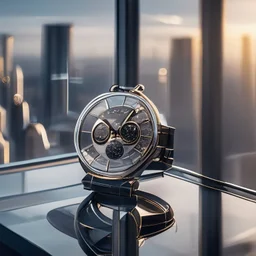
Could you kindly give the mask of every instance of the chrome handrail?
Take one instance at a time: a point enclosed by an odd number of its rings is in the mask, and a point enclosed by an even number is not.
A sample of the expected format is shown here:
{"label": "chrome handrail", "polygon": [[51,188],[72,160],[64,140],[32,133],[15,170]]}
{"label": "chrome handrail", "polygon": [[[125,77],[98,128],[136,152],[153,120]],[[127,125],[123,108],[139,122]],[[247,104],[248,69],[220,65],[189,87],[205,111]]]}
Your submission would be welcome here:
{"label": "chrome handrail", "polygon": [[15,162],[7,164],[0,165],[0,175],[12,173],[17,173],[27,171],[32,171],[30,170],[45,168],[50,167],[77,162],[78,162],[78,158],[76,153],[70,153],[66,154],[63,154],[54,156],[39,158],[19,162]]}
{"label": "chrome handrail", "polygon": [[[177,166],[173,166],[172,168],[164,172],[165,175],[197,185],[222,192],[251,202],[256,202],[256,190],[251,189],[228,182],[215,179],[190,170],[188,169]],[[3,175],[22,172],[28,171],[32,171],[32,170],[62,165],[74,163],[78,162],[78,158],[75,152],[70,154],[60,155],[52,157],[41,158],[36,160],[31,160],[20,162],[18,162],[0,166],[0,179],[2,174]],[[157,177],[158,176],[154,173],[150,174],[146,174],[141,177],[141,181]],[[146,169],[150,170],[154,169],[155,165],[154,163]]]}
{"label": "chrome handrail", "polygon": [[199,173],[177,166],[173,166],[173,167],[165,172],[166,175],[191,183],[204,187],[214,190],[215,190],[234,196],[248,201],[256,203],[256,190],[251,189],[247,188],[231,183],[211,178],[212,177],[205,176]]}

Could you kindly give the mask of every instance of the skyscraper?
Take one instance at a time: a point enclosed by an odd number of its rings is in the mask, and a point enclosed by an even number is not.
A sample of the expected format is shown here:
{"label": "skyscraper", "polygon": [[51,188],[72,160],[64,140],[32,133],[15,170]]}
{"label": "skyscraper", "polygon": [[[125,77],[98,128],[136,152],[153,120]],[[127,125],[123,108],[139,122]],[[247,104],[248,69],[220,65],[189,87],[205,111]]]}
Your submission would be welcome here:
{"label": "skyscraper", "polygon": [[23,73],[21,68],[17,66],[12,72],[11,91],[12,96],[11,107],[10,137],[11,151],[11,161],[20,161],[33,158],[46,156],[50,147],[46,131],[43,125],[38,123],[30,123],[30,108],[28,103],[24,101],[23,90]]}
{"label": "skyscraper", "polygon": [[6,109],[7,115],[6,123],[7,127],[7,133],[8,135],[10,119],[11,97],[11,93],[10,76],[12,71],[13,65],[13,48],[14,40],[13,36],[6,34],[2,34],[0,37],[0,54],[1,58],[0,63],[0,105],[4,108]]}
{"label": "skyscraper", "polygon": [[10,148],[9,143],[8,141],[4,139],[2,132],[0,132],[0,164],[5,164],[10,162]]}
{"label": "skyscraper", "polygon": [[24,78],[22,68],[18,65],[12,70],[11,77],[11,96],[13,100],[14,95],[17,94],[22,97],[23,100],[24,96]]}
{"label": "skyscraper", "polygon": [[6,110],[1,106],[0,107],[0,132],[4,135],[6,135],[7,130],[6,123],[7,118],[6,114]]}
{"label": "skyscraper", "polygon": [[29,106],[27,102],[20,100],[15,99],[12,104],[12,119],[10,128],[10,138],[12,139],[11,144],[11,161],[21,161],[25,159],[25,130],[28,126],[30,123],[30,119]]}
{"label": "skyscraper", "polygon": [[70,53],[71,45],[71,40],[72,24],[46,24],[43,29],[43,52],[42,79],[43,83],[42,87],[43,93],[43,115],[42,120],[46,128],[55,123],[56,118],[62,118],[66,116],[68,112],[68,100],[69,80],[69,76],[71,52]]}
{"label": "skyscraper", "polygon": [[175,158],[178,163],[181,163],[187,167],[194,169],[198,166],[198,148],[197,129],[199,120],[196,109],[195,94],[196,90],[195,77],[194,71],[195,67],[194,65],[195,55],[194,43],[192,38],[180,38],[171,40],[171,50],[169,74],[170,107],[170,124],[176,128],[175,143]]}
{"label": "skyscraper", "polygon": [[35,158],[48,156],[48,151],[50,147],[50,143],[49,143],[46,131],[43,125],[39,123],[35,123],[37,124],[29,124],[25,130],[24,134],[25,140],[24,147],[25,155],[25,159],[27,160]]}
{"label": "skyscraper", "polygon": [[242,45],[241,75],[241,107],[242,112],[241,119],[242,117],[241,124],[241,133],[246,135],[240,143],[240,147],[243,151],[241,152],[250,152],[255,151],[256,147],[256,141],[255,120],[256,122],[255,113],[255,86],[253,83],[253,59],[252,44],[252,40],[250,36],[245,35],[241,37],[242,41]]}
{"label": "skyscraper", "polygon": [[13,51],[14,37],[10,35],[4,34],[0,36],[1,53],[2,58],[3,56],[3,70],[0,71],[4,72],[0,75],[5,76],[9,76],[13,68]]}

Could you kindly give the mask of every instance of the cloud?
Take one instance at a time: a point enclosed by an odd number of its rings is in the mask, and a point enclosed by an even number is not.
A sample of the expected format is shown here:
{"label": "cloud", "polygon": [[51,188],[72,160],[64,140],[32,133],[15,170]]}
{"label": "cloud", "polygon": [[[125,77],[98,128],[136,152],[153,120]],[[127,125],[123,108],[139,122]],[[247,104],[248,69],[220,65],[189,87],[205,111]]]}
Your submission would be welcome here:
{"label": "cloud", "polygon": [[157,21],[164,24],[169,25],[182,25],[183,21],[183,18],[179,16],[175,15],[156,15],[155,14],[154,19]]}

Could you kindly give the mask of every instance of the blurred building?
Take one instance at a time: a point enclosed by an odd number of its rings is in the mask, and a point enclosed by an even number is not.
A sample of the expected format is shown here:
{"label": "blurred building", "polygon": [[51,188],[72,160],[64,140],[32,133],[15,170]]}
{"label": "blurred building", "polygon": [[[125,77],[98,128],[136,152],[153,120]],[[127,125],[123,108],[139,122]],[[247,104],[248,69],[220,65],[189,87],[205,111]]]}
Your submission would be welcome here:
{"label": "blurred building", "polygon": [[228,77],[228,83],[225,88],[224,86],[226,98],[224,98],[224,102],[226,105],[226,110],[224,113],[223,123],[224,131],[223,142],[224,148],[223,171],[223,179],[233,183],[254,189],[256,188],[255,184],[256,172],[255,174],[256,154],[256,133],[255,96],[254,71],[253,42],[250,36],[245,35],[241,37],[241,44],[240,53],[241,59],[236,72],[239,76],[234,77],[233,74]]}
{"label": "blurred building", "polygon": [[9,143],[8,141],[4,139],[2,132],[0,132],[0,164],[5,164],[10,162],[10,153],[9,155],[10,149]]}
{"label": "blurred building", "polygon": [[[254,152],[256,149],[256,136],[255,93],[254,75],[255,69],[253,51],[253,43],[252,38],[247,35],[240,37],[239,47],[233,62],[239,57],[239,62],[237,63],[227,64],[223,67],[227,70],[224,77],[223,96],[223,114],[222,127],[223,139],[223,155],[226,157],[239,154]],[[231,43],[231,40],[226,43]]]}
{"label": "blurred building", "polygon": [[30,122],[30,116],[29,107],[28,103],[23,101],[23,96],[24,86],[23,82],[24,80],[23,73],[21,67],[17,66],[11,71],[10,89],[10,93],[9,97],[11,97],[10,102],[10,107],[7,113],[9,117],[9,136],[11,147],[10,158],[11,156],[11,161],[20,161],[24,160],[24,130]]}
{"label": "blurred building", "polygon": [[1,44],[1,55],[3,58],[3,66],[2,75],[5,76],[10,76],[11,73],[13,68],[13,54],[14,38],[12,35],[4,34],[1,37],[0,42],[1,40],[0,46]]}
{"label": "blurred building", "polygon": [[12,125],[11,134],[12,144],[11,142],[12,149],[11,154],[12,152],[12,161],[18,161],[27,160],[39,157],[43,157],[49,155],[48,151],[50,147],[47,134],[45,129],[43,125],[39,123],[30,123],[30,117],[29,104],[21,98],[20,99],[18,94],[16,94],[13,100],[12,109]]}
{"label": "blurred building", "polygon": [[252,42],[252,38],[246,35],[241,38],[242,45],[241,54],[242,52],[241,61],[241,84],[240,88],[241,102],[240,106],[241,108],[241,113],[245,113],[239,117],[242,119],[240,125],[241,133],[247,135],[242,138],[244,139],[240,142],[240,149],[243,152],[251,152],[256,150],[256,129],[255,131],[256,126],[255,121],[256,121],[255,110],[255,86],[253,82],[253,59]]}
{"label": "blurred building", "polygon": [[24,78],[22,68],[18,65],[12,70],[11,75],[11,94],[13,98],[16,93],[22,97],[23,100],[24,96]]}
{"label": "blurred building", "polygon": [[49,155],[48,151],[50,148],[50,143],[49,143],[46,131],[43,125],[39,123],[35,124],[29,124],[25,130],[24,133],[25,140],[24,147],[25,159],[27,160],[35,158],[44,157]]}
{"label": "blurred building", "polygon": [[11,77],[10,86],[11,84],[10,92],[12,99],[11,98],[10,110],[8,114],[10,116],[9,139],[10,139],[11,149],[10,153],[11,161],[20,161],[34,158],[35,157],[42,157],[48,155],[49,144],[46,132],[42,124],[31,124],[30,117],[30,108],[28,103],[24,99],[24,80],[23,73],[21,67],[17,66],[11,71]]}
{"label": "blurred building", "polygon": [[6,125],[7,120],[6,111],[1,105],[0,108],[0,132],[4,135],[6,136],[7,124]]}
{"label": "blurred building", "polygon": [[171,53],[170,57],[169,80],[170,106],[169,119],[170,119],[168,123],[176,128],[175,141],[175,160],[177,163],[181,163],[187,167],[193,169],[198,166],[198,145],[197,130],[199,119],[196,108],[195,97],[195,91],[196,89],[194,71],[195,68],[194,63],[195,57],[194,42],[192,38],[179,38],[171,40]]}
{"label": "blurred building", "polygon": [[43,60],[42,69],[42,79],[43,83],[42,87],[43,93],[42,101],[43,109],[43,115],[42,119],[43,123],[47,128],[51,125],[55,123],[56,118],[64,117],[67,115],[69,107],[68,105],[69,89],[69,75],[71,55],[71,42],[72,24],[46,24],[43,29],[43,43],[42,56]]}
{"label": "blurred building", "polygon": [[10,121],[10,114],[8,114],[10,110],[11,98],[11,90],[10,77],[13,67],[13,53],[14,37],[10,35],[6,34],[2,34],[0,37],[0,53],[1,59],[0,68],[0,103],[2,107],[4,107],[7,112],[7,117],[6,121],[7,127],[7,134],[9,129],[8,129]]}
{"label": "blurred building", "polygon": [[24,132],[30,122],[30,118],[29,107],[28,103],[21,100],[17,101],[17,99],[15,99],[12,104],[12,112],[11,110],[12,115],[11,130],[10,128],[11,147],[12,150],[11,155],[11,161],[20,161],[24,160],[25,156],[24,145],[25,141],[25,136]]}

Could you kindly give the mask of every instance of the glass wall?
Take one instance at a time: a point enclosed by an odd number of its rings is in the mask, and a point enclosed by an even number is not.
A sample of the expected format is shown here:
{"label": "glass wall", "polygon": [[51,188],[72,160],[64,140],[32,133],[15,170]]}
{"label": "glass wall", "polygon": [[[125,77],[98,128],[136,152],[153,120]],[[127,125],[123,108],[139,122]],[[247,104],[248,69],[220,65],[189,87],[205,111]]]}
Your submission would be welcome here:
{"label": "glass wall", "polygon": [[[114,31],[115,1],[69,0],[39,1],[25,0],[21,3],[11,0],[0,8],[0,164],[20,161],[74,152],[73,139],[73,131],[78,116],[85,105],[99,93],[106,92],[113,82],[114,62]],[[200,153],[201,77],[201,18],[199,0],[159,0],[140,0],[140,71],[139,82],[146,86],[146,94],[154,101],[160,112],[163,122],[176,127],[175,144],[175,164],[200,172]],[[254,1],[237,1],[225,0],[224,29],[223,98],[222,145],[223,179],[244,186],[255,188],[254,166],[256,166],[255,97],[255,18],[252,10],[256,7]]]}
{"label": "glass wall", "polygon": [[[224,30],[223,59],[223,121],[222,125],[223,141],[223,180],[247,187],[252,189],[256,189],[256,128],[255,81],[255,55],[256,43],[255,39],[256,33],[256,18],[254,14],[256,7],[256,2],[248,0],[238,1],[226,0],[225,5],[224,22],[223,26]],[[226,195],[222,195],[223,233],[223,241],[225,248],[222,255],[254,255],[256,251],[255,222],[255,203],[251,203]]]}
{"label": "glass wall", "polygon": [[256,2],[248,0],[242,1],[225,0],[224,40],[223,87],[223,175],[223,179],[244,186],[256,189],[256,131],[256,111],[255,98],[256,94],[255,87],[255,69],[255,51],[256,43],[255,39],[256,33],[256,18],[254,14],[256,7]]}
{"label": "glass wall", "polygon": [[[168,1],[153,1],[141,0],[140,57],[140,82],[146,86],[146,93],[154,102],[162,115],[163,120],[176,128],[175,141],[175,164],[201,173],[200,140],[203,134],[200,130],[202,73],[201,68],[202,61],[201,20],[200,1],[196,0]],[[251,0],[239,1],[227,0],[223,2],[224,7],[223,38],[222,99],[215,104],[222,104],[222,124],[221,128],[222,140],[222,151],[221,155],[222,167],[222,179],[243,186],[256,189],[256,176],[255,172],[256,164],[256,106],[255,102],[256,92],[255,85],[256,81],[255,54],[256,19],[254,13],[256,9],[256,2]],[[212,50],[218,52],[217,48]]]}
{"label": "glass wall", "polygon": [[199,161],[199,152],[200,100],[200,67],[201,63],[200,56],[200,17],[199,0],[194,0],[190,1],[186,0],[178,1],[173,0],[169,1],[165,0],[156,1],[152,0],[141,0],[140,60],[140,82],[146,86],[145,93],[151,98],[158,108],[162,117],[163,121],[176,128],[175,137],[175,164],[198,172],[200,166]]}
{"label": "glass wall", "polygon": [[114,0],[103,1],[97,0],[77,0],[73,1],[65,0],[40,0],[36,1],[28,0],[20,1],[10,0],[1,6],[0,15],[0,107],[0,164],[6,164],[10,162],[20,161],[66,153],[74,152],[73,139],[73,131],[78,115],[87,103],[98,94],[106,91],[113,82],[114,30]]}

